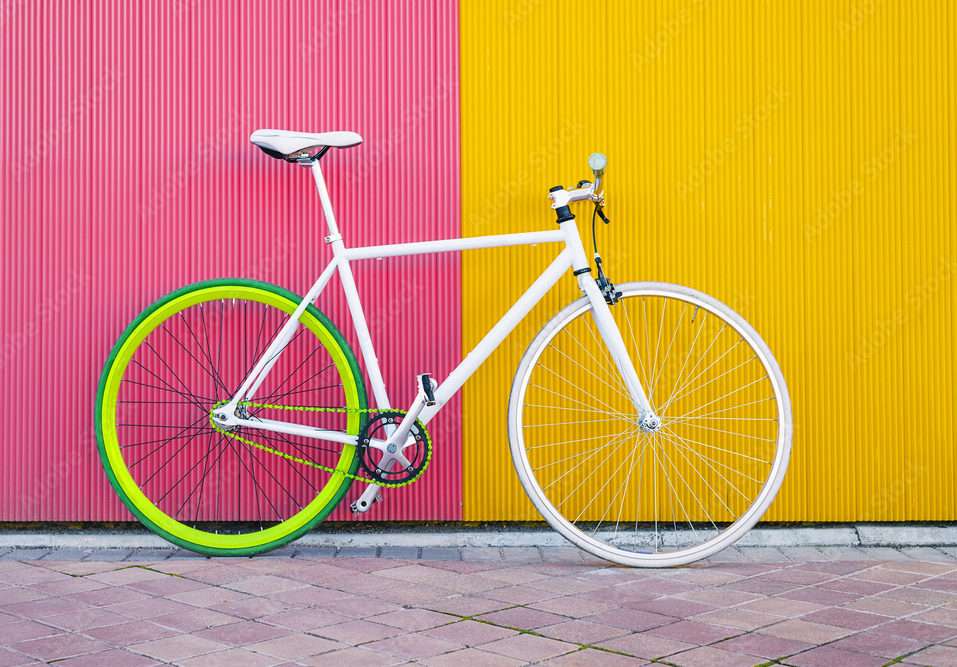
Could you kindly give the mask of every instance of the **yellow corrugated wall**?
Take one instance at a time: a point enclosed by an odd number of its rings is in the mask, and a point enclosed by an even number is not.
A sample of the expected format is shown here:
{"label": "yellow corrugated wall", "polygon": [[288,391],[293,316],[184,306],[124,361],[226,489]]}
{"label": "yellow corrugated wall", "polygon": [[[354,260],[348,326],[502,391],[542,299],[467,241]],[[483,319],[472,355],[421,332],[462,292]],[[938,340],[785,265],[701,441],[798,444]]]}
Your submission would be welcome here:
{"label": "yellow corrugated wall", "polygon": [[[555,222],[545,197],[548,186],[588,177],[585,158],[594,149],[609,154],[607,193],[611,226],[602,230],[602,247],[613,280],[668,280],[709,292],[743,314],[765,338],[782,365],[791,393],[795,418],[794,450],[786,482],[766,519],[794,521],[905,520],[956,519],[954,414],[957,236],[957,5],[946,0],[768,1],[729,0],[548,2],[536,0],[490,0],[461,3],[461,88],[463,235],[551,229]],[[538,519],[515,479],[508,452],[506,413],[512,374],[527,344],[549,316],[577,295],[571,279],[566,278],[464,388],[464,518],[469,521]],[[469,350],[556,253],[553,247],[466,252],[463,261],[463,344]]]}

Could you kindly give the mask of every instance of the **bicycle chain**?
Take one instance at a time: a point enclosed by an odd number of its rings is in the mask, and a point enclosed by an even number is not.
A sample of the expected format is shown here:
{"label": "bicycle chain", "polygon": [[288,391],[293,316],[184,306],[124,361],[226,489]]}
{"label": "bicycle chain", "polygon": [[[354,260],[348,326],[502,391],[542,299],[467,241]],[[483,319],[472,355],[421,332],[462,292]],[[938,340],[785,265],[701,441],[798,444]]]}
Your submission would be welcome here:
{"label": "bicycle chain", "polygon": [[[417,419],[416,424],[423,433],[426,445],[426,459],[421,469],[413,478],[400,482],[390,482],[380,481],[320,464],[316,462],[289,454],[244,437],[220,427],[213,419],[213,412],[229,401],[220,401],[210,411],[209,420],[213,429],[222,435],[236,441],[261,450],[287,460],[332,474],[338,473],[350,479],[385,488],[400,488],[411,484],[418,480],[429,466],[432,456],[432,443],[431,438],[424,424]],[[396,413],[405,415],[406,411],[391,408],[386,409],[367,408],[363,409],[336,408],[312,406],[294,406],[242,401],[239,405],[253,408],[287,410],[291,411],[351,414],[371,414],[383,412]]]}

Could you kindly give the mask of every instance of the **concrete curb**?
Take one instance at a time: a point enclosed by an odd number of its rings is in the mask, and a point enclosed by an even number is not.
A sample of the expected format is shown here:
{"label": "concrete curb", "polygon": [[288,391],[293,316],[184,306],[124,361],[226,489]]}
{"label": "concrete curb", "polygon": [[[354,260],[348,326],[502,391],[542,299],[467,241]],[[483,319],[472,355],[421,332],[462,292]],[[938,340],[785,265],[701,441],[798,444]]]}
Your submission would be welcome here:
{"label": "concrete curb", "polygon": [[[552,547],[567,546],[567,542],[555,532],[547,530],[437,528],[433,530],[394,530],[378,532],[314,532],[299,539],[295,544],[304,547],[372,548],[377,547],[422,547],[431,548],[454,547]],[[861,525],[784,528],[755,528],[738,543],[740,547],[861,547],[957,546],[957,526],[889,525],[859,524]],[[32,531],[0,532],[0,548],[69,549],[173,549],[169,543],[148,532],[91,530],[86,532],[36,532]]]}

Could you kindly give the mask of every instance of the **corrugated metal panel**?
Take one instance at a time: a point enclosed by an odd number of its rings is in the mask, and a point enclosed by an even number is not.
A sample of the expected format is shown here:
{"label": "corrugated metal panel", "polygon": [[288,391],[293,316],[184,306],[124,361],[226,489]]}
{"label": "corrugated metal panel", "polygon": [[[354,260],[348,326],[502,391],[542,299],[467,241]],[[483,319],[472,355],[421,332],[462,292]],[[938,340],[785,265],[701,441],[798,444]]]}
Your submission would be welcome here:
{"label": "corrugated metal panel", "polygon": [[[744,315],[768,341],[789,381],[796,420],[793,457],[787,480],[767,518],[777,520],[901,520],[957,518],[954,495],[955,273],[957,248],[952,230],[957,206],[957,107],[954,9],[949,2],[804,3],[716,2],[591,3],[584,14],[577,3],[518,3],[502,0],[462,6],[462,163],[463,234],[549,229],[553,222],[544,195],[547,187],[587,175],[584,160],[595,149],[609,153],[608,210],[614,224],[602,231],[606,259],[615,280],[666,280],[708,291]],[[465,519],[537,519],[515,480],[508,453],[505,423],[508,386],[524,347],[547,318],[576,294],[567,279],[464,390]],[[469,348],[547,262],[552,250],[536,248],[467,255],[463,261],[463,345]]]}
{"label": "corrugated metal panel", "polygon": [[[110,490],[96,456],[91,416],[99,370],[121,328],[154,298],[185,283],[218,276],[249,276],[304,292],[328,258],[317,201],[307,172],[266,158],[247,142],[250,131],[260,126],[310,130],[352,129],[365,136],[363,147],[328,155],[327,175],[346,241],[354,245],[458,236],[458,8],[454,2],[400,2],[377,5],[348,0],[320,2],[7,3],[0,12],[0,71],[4,72],[0,134],[4,154],[0,206],[6,299],[2,310],[3,372],[0,401],[17,412],[1,427],[0,520],[113,520],[129,518]],[[459,261],[453,256],[372,263],[356,270],[394,403],[404,407],[414,395],[414,373],[427,370],[444,377],[459,357]],[[394,492],[368,518],[451,519],[460,517],[460,406],[455,402],[432,424],[437,447],[432,470],[412,489]],[[347,330],[342,301],[324,297],[320,304]]]}

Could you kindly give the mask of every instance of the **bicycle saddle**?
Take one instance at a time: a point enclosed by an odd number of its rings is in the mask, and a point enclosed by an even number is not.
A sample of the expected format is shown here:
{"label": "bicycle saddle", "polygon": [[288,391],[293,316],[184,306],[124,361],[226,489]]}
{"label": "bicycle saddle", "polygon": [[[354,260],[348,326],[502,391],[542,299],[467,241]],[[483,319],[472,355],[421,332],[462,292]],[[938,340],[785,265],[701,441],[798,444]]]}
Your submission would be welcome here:
{"label": "bicycle saddle", "polygon": [[362,142],[362,137],[357,133],[346,131],[338,131],[319,133],[309,133],[270,129],[260,129],[253,132],[250,136],[250,141],[271,157],[291,161],[296,161],[308,157],[313,153],[324,148],[345,148],[357,145]]}

